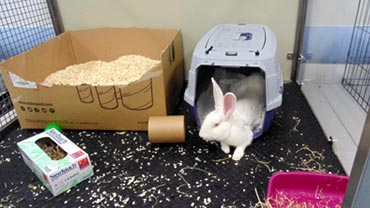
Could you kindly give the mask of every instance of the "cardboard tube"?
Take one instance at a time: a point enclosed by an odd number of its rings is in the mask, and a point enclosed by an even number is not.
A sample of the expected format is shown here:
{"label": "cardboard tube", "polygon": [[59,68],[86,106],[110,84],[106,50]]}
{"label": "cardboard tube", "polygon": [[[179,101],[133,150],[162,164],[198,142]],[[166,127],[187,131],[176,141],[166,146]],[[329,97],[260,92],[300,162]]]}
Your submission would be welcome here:
{"label": "cardboard tube", "polygon": [[150,117],[148,123],[148,134],[149,142],[154,143],[180,143],[185,142],[185,133],[184,116],[160,116],[156,117]]}

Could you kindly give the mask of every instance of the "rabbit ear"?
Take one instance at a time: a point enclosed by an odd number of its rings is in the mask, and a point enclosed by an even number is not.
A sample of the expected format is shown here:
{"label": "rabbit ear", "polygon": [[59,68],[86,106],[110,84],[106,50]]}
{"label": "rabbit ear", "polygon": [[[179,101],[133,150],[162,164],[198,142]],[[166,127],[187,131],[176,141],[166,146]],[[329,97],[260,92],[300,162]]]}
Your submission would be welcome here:
{"label": "rabbit ear", "polygon": [[213,80],[213,76],[211,79],[213,86],[213,93],[215,105],[215,109],[218,109],[223,107],[223,93],[221,89],[214,79]]}
{"label": "rabbit ear", "polygon": [[234,94],[229,92],[230,93],[226,93],[224,97],[224,104],[223,102],[224,110],[224,114],[226,118],[229,118],[233,113],[234,112],[237,100],[235,95]]}

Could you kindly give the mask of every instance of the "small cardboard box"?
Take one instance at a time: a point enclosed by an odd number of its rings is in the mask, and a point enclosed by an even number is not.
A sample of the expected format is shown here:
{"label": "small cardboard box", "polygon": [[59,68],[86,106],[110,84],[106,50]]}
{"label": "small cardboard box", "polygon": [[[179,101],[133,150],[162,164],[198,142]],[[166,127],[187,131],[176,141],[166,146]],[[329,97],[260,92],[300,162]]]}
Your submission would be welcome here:
{"label": "small cardboard box", "polygon": [[[68,31],[26,52],[9,59],[0,65],[5,82],[11,96],[21,127],[26,129],[43,128],[49,123],[56,123],[64,129],[128,130],[147,130],[149,116],[164,116],[172,113],[174,109],[182,88],[184,79],[182,38],[180,30],[162,29],[118,28],[101,28],[88,30]],[[153,59],[162,61],[160,65],[146,74],[139,80],[124,86],[110,86],[98,87],[86,85],[77,86],[57,85],[50,85],[42,82],[50,74],[74,64],[84,63],[93,60],[112,61],[123,55],[141,55]]]}
{"label": "small cardboard box", "polygon": [[[55,197],[56,196],[73,187],[82,181],[94,175],[93,170],[88,154],[77,146],[66,137],[55,129],[51,129],[17,143],[22,156],[25,162]],[[64,158],[58,160],[54,160],[42,149],[43,145],[52,146],[50,145],[58,146],[58,151],[64,151],[66,154]]]}

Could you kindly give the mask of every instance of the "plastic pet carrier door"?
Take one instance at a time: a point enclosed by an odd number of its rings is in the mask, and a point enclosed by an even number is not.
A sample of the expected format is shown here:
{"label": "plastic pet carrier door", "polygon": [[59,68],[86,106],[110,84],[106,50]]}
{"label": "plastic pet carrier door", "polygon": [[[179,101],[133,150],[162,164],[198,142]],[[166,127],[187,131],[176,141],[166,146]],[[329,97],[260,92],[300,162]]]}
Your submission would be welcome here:
{"label": "plastic pet carrier door", "polygon": [[209,102],[205,102],[205,104],[199,105],[199,95],[210,89],[210,78],[214,77],[216,81],[223,80],[228,80],[227,83],[221,83],[220,86],[225,94],[231,84],[241,76],[247,76],[253,72],[260,72],[265,78],[266,99],[265,114],[262,129],[254,133],[254,138],[258,137],[264,132],[268,130],[274,115],[275,109],[281,105],[282,101],[283,81],[277,51],[277,43],[275,35],[267,26],[251,24],[222,24],[214,27],[203,36],[197,44],[193,53],[188,85],[185,92],[184,98],[186,102],[193,106],[193,112],[199,127],[202,124],[205,114],[214,109],[213,97],[209,96]]}

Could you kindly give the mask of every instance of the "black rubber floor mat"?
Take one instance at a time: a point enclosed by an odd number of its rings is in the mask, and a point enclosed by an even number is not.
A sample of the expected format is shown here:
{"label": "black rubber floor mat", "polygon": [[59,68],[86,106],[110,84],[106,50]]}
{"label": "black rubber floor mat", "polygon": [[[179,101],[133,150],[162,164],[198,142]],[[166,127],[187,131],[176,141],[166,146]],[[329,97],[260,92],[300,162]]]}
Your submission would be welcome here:
{"label": "black rubber floor mat", "polygon": [[64,130],[64,134],[89,154],[93,163],[95,175],[87,180],[57,197],[53,197],[25,164],[22,160],[15,143],[42,131],[21,130],[17,122],[0,133],[0,206],[31,207],[250,207],[257,203],[256,190],[262,199],[266,192],[269,179],[273,173],[280,171],[302,170],[307,171],[319,171],[345,175],[344,171],[340,164],[316,119],[297,85],[293,84],[286,84],[284,90],[283,105],[278,109],[270,129],[267,133],[257,139],[246,149],[244,157],[238,162],[231,160],[229,156],[223,153],[217,143],[208,143],[199,138],[195,123],[191,113],[190,106],[183,101],[178,108],[178,114],[186,114],[186,142],[182,144],[166,145],[152,145],[148,141],[146,132],[81,131]]}

